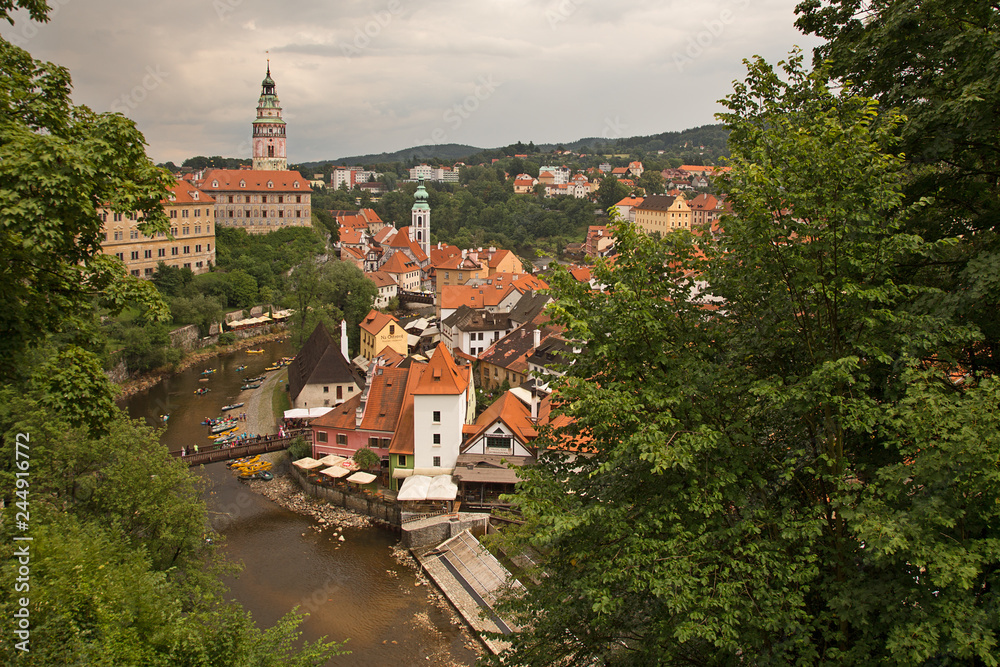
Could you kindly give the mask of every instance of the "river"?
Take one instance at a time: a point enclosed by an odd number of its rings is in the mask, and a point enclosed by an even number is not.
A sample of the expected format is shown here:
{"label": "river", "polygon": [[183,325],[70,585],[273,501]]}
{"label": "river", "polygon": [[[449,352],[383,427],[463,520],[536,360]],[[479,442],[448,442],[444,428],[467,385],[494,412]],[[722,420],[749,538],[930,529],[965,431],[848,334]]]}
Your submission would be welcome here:
{"label": "river", "polygon": [[[392,557],[397,538],[392,532],[376,527],[343,529],[344,542],[310,518],[291,512],[248,489],[221,463],[205,466],[198,472],[207,480],[206,499],[213,522],[224,538],[224,551],[230,561],[243,563],[241,575],[224,579],[234,599],[250,612],[259,626],[269,627],[296,605],[310,615],[300,627],[304,639],[346,640],[351,654],[332,658],[327,665],[348,666],[427,665],[472,665],[476,658],[468,631],[458,624],[453,613],[439,606],[436,596],[411,568]],[[219,408],[237,399],[241,378],[260,374],[269,363],[293,352],[288,340],[263,344],[264,354],[252,355],[242,351],[224,355],[170,377],[148,390],[127,399],[123,404],[130,416],[163,425],[160,415],[170,415],[160,440],[172,450],[208,442],[202,419],[220,414]],[[204,368],[217,368],[205,383],[199,381]],[[193,394],[199,386],[211,389],[204,395]],[[248,366],[245,372],[235,370],[242,363]]]}

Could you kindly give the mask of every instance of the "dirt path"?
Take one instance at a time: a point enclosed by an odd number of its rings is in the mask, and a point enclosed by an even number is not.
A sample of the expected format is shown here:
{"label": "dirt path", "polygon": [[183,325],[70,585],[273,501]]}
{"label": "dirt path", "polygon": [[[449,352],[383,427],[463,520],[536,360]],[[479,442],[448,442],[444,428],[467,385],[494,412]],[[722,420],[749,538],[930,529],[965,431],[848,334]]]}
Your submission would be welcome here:
{"label": "dirt path", "polygon": [[283,389],[288,375],[287,366],[277,371],[271,372],[259,388],[242,392],[237,402],[241,400],[246,403],[242,410],[247,416],[244,432],[259,435],[278,434],[278,425],[275,421],[272,405],[272,394],[275,387],[280,385]]}

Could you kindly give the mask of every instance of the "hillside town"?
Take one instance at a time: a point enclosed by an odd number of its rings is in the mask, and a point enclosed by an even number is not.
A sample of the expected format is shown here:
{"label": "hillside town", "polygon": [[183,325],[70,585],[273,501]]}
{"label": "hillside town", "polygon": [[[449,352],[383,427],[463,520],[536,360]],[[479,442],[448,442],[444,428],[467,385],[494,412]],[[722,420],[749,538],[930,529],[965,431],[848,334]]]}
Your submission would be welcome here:
{"label": "hillside town", "polygon": [[[771,52],[782,6],[691,7],[686,24],[667,9],[576,3],[459,3],[444,13],[405,4],[316,3],[300,12],[238,0],[155,14],[141,2],[98,13],[78,2],[1,2],[0,116],[0,451],[0,610],[10,621],[0,642],[0,664],[306,667],[341,665],[995,665],[1000,613],[1000,376],[998,181],[1000,11],[974,3],[797,2],[795,29],[813,41],[812,51]],[[594,38],[625,46],[615,58],[592,59]],[[736,77],[729,94],[708,93],[713,73]],[[767,48],[740,61],[747,43]]]}

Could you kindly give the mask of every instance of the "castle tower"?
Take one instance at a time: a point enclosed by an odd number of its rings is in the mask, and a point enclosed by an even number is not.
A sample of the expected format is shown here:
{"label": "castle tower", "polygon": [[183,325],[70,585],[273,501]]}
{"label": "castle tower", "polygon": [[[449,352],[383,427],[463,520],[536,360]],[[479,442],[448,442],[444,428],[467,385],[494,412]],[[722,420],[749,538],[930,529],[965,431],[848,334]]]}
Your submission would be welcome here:
{"label": "castle tower", "polygon": [[430,208],[428,202],[428,194],[423,184],[422,177],[414,194],[415,201],[411,210],[411,223],[409,229],[410,240],[416,242],[427,257],[430,257]]}
{"label": "castle tower", "polygon": [[275,90],[275,83],[271,77],[268,61],[267,75],[262,83],[262,90],[257,109],[257,117],[253,124],[252,153],[252,170],[287,171],[285,122],[281,117],[281,108]]}

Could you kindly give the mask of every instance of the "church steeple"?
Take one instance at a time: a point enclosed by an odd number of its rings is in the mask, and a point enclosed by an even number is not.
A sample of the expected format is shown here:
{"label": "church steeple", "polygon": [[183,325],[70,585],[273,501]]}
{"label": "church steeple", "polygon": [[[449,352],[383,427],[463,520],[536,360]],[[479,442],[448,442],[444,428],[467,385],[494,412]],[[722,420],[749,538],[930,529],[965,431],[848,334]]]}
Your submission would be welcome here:
{"label": "church steeple", "polygon": [[410,240],[416,242],[427,257],[430,258],[430,209],[428,201],[429,196],[423,183],[423,179],[421,177],[414,195],[414,203],[411,210],[411,222],[409,230]]}
{"label": "church steeple", "polygon": [[287,170],[285,122],[281,117],[281,107],[277,96],[275,83],[271,76],[268,59],[266,76],[262,82],[262,91],[258,102],[256,119],[253,124],[253,160],[252,169],[257,170],[274,170],[283,171]]}

